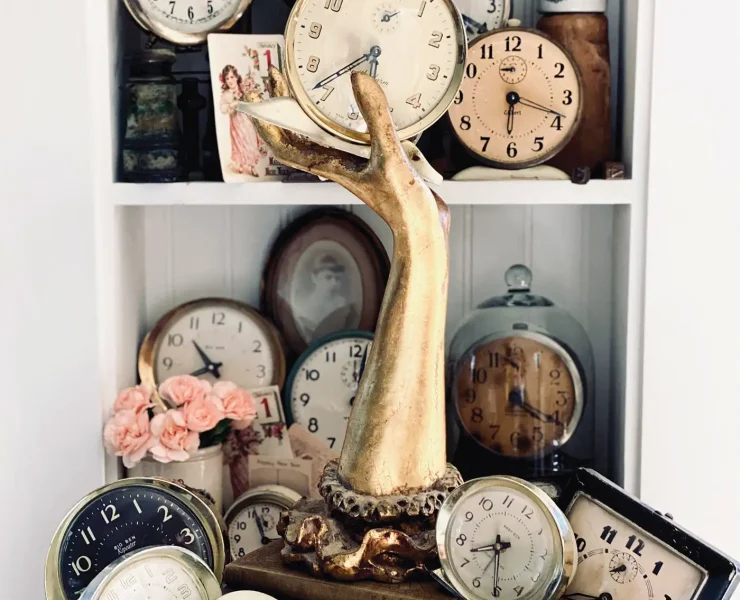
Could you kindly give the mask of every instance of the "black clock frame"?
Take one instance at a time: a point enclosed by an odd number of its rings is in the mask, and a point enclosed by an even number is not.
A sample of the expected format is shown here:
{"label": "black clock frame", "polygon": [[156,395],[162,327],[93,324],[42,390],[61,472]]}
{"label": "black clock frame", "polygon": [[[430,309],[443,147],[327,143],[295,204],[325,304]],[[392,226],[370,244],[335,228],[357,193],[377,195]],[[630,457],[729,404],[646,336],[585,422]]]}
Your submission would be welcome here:
{"label": "black clock frame", "polygon": [[707,575],[702,588],[691,600],[720,600],[729,599],[740,581],[740,563],[702,540],[661,513],[642,502],[592,469],[579,468],[561,494],[557,502],[566,515],[577,497],[584,495],[597,501],[657,539],[704,570]]}

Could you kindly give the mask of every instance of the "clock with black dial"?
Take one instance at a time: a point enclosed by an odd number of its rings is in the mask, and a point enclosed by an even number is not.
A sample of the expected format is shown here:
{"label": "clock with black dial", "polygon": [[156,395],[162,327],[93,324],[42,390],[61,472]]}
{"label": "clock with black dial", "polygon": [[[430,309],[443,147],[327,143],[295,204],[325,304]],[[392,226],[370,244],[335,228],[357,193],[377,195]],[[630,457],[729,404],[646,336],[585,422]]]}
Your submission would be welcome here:
{"label": "clock with black dial", "polygon": [[66,600],[79,597],[95,576],[116,559],[132,551],[153,546],[178,546],[188,549],[200,558],[220,577],[225,561],[223,535],[217,520],[210,508],[199,498],[187,489],[167,481],[151,478],[132,478],[122,480],[99,489],[87,496],[74,507],[57,530],[47,557],[46,572],[46,591],[48,600]]}

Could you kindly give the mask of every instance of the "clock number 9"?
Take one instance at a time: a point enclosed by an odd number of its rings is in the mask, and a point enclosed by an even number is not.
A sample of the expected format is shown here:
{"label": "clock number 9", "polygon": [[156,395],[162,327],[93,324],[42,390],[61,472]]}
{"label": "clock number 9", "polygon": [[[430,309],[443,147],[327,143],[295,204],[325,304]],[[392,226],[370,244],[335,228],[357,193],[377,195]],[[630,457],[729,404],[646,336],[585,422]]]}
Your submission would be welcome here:
{"label": "clock number 9", "polygon": [[304,407],[308,404],[310,400],[310,396],[306,393],[302,393],[299,399]]}
{"label": "clock number 9", "polygon": [[463,90],[459,90],[455,97],[454,102],[454,104],[458,105],[462,103],[464,98]]}
{"label": "clock number 9", "polygon": [[313,22],[309,29],[309,36],[313,39],[318,39],[321,33],[322,29],[321,23]]}
{"label": "clock number 9", "polygon": [[471,511],[467,511],[469,512],[466,512],[465,517],[466,521],[469,522],[473,520],[474,516],[474,515]]}
{"label": "clock number 9", "polygon": [[173,363],[173,359],[169,357],[164,357],[162,362],[163,362],[164,367],[168,370],[172,369]]}

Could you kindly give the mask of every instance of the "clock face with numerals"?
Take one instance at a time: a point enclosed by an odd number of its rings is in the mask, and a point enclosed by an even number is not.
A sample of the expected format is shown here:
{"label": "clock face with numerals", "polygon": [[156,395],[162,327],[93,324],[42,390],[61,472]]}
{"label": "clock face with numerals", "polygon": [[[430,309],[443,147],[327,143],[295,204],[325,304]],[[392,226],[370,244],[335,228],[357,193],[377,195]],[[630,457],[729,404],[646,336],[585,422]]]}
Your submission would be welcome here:
{"label": "clock face with numerals", "polygon": [[372,338],[372,334],[365,332],[344,332],[320,340],[311,346],[299,359],[293,369],[286,385],[286,410],[290,421],[299,423],[337,452],[341,451],[363,364],[363,358]]}
{"label": "clock face with numerals", "polygon": [[542,163],[562,149],[576,131],[580,122],[582,107],[582,83],[577,67],[565,49],[545,35],[533,30],[518,28],[505,28],[476,38],[470,45],[463,83],[449,111],[449,117],[456,136],[467,149],[486,162],[501,168],[519,169]]}
{"label": "clock face with numerals", "polygon": [[278,336],[271,324],[254,310],[244,304],[224,299],[203,299],[182,305],[165,315],[147,336],[142,344],[139,357],[139,372],[142,382],[156,386],[170,376],[190,374],[214,382],[220,380],[232,381],[246,389],[283,384],[285,359]]}
{"label": "clock face with numerals", "polygon": [[705,573],[696,565],[647,532],[634,525],[620,515],[584,494],[577,494],[568,511],[568,517],[576,533],[576,542],[578,553],[578,567],[576,575],[563,598],[567,600],[684,600],[691,600],[704,581]]}
{"label": "clock face with numerals", "polygon": [[119,481],[96,491],[75,507],[57,531],[47,561],[47,588],[59,586],[67,599],[77,598],[97,574],[118,558],[132,551],[150,546],[165,545],[181,546],[193,552],[218,574],[223,568],[222,534],[215,517],[205,504],[185,489],[159,479],[133,478]]}
{"label": "clock face with numerals", "polygon": [[387,97],[394,123],[401,139],[411,138],[428,127],[443,115],[453,99],[462,78],[466,42],[460,15],[451,0],[298,0],[291,15],[286,33],[286,62],[288,79],[298,102],[312,119],[331,132],[350,141],[369,143],[368,131],[353,94],[350,79],[351,72],[362,71],[374,77]]}
{"label": "clock face with numerals", "polygon": [[144,28],[158,36],[178,45],[190,45],[204,43],[208,33],[228,29],[239,19],[249,6],[252,0],[123,0],[136,21]]}
{"label": "clock face with numerals", "polygon": [[554,340],[539,333],[519,331],[515,334],[495,337],[477,345],[463,357],[456,369],[454,383],[454,398],[461,423],[467,433],[481,445],[497,454],[512,458],[531,458],[541,456],[563,446],[572,436],[579,424],[583,410],[583,389],[580,375],[574,361],[564,348]]}
{"label": "clock face with numerals", "polygon": [[450,496],[441,511],[437,527],[437,544],[445,575],[463,597],[473,599],[527,600],[531,598],[546,600],[564,588],[575,562],[575,545],[572,531],[560,509],[543,493],[531,484],[515,478],[505,477],[492,477],[469,481]]}

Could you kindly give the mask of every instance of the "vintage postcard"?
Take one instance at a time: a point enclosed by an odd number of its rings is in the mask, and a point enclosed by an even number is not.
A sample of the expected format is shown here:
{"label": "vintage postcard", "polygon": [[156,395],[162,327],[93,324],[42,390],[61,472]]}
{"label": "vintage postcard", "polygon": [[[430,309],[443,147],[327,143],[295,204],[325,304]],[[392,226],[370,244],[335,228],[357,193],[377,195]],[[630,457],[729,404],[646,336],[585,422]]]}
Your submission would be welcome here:
{"label": "vintage postcard", "polygon": [[306,497],[313,494],[311,473],[312,461],[308,459],[284,459],[255,455],[248,458],[250,486],[255,487],[260,485],[273,484],[282,485],[291,489]]}

